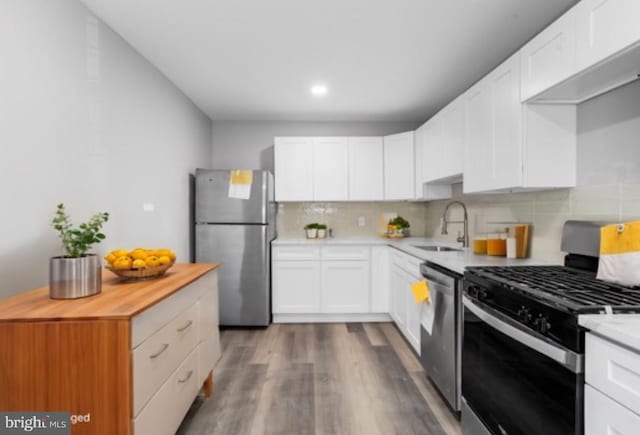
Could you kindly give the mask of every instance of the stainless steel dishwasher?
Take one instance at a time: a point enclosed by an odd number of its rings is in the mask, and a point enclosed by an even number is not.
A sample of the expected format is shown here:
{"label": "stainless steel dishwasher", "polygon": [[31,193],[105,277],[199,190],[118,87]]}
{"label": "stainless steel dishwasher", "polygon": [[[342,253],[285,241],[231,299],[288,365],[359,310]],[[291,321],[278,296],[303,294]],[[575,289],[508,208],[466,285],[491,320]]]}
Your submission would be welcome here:
{"label": "stainless steel dishwasher", "polygon": [[421,265],[421,273],[427,281],[434,302],[431,333],[427,332],[429,319],[424,314],[421,323],[421,361],[427,375],[435,385],[454,411],[460,411],[461,387],[462,302],[462,276],[438,265],[427,261]]}

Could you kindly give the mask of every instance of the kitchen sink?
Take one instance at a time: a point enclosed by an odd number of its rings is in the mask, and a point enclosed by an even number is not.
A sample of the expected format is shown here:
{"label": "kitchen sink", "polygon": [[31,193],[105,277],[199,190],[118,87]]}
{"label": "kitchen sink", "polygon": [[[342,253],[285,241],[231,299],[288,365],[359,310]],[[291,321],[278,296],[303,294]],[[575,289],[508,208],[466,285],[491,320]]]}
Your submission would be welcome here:
{"label": "kitchen sink", "polygon": [[458,252],[462,251],[461,249],[449,247],[448,246],[428,245],[423,245],[421,246],[417,245],[413,245],[413,247],[427,251],[438,252]]}

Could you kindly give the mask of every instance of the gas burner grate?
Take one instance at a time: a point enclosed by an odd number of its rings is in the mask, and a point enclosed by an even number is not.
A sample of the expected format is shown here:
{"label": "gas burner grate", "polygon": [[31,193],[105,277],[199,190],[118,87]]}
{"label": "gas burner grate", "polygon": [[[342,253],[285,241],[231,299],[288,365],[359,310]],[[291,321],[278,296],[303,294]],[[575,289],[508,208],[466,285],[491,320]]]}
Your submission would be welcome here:
{"label": "gas burner grate", "polygon": [[611,306],[613,310],[619,312],[640,310],[640,288],[632,288],[597,280],[593,274],[576,270],[561,266],[511,266],[507,267],[473,267],[467,269],[470,273],[496,281],[505,286],[527,293],[531,293],[552,301],[559,305],[578,312],[595,312],[604,310],[604,306]]}

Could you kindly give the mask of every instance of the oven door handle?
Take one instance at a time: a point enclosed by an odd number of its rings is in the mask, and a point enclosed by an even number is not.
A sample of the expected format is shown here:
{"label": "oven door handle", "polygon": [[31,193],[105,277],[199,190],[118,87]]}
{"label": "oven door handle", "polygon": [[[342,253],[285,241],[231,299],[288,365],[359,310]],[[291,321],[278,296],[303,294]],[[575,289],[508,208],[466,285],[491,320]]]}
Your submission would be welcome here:
{"label": "oven door handle", "polygon": [[524,330],[522,326],[517,323],[506,316],[482,304],[477,303],[465,295],[463,299],[464,306],[483,322],[502,333],[524,345],[544,355],[562,365],[574,373],[578,374],[583,372],[583,355],[532,335],[531,332]]}

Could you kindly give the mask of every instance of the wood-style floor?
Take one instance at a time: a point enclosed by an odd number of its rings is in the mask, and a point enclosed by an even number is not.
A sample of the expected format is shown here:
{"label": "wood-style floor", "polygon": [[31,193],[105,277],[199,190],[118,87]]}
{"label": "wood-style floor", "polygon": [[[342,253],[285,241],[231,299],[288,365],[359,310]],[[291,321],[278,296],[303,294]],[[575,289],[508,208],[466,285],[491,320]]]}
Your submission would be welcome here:
{"label": "wood-style floor", "polygon": [[330,324],[272,325],[266,329],[248,330],[226,330],[221,333],[222,358],[215,370],[214,393],[209,400],[197,399],[177,433],[182,435],[285,434],[289,435],[328,434],[404,435],[417,434],[441,435],[460,434],[459,422],[455,419],[425,375],[421,365],[395,327],[391,323],[372,324]]}

